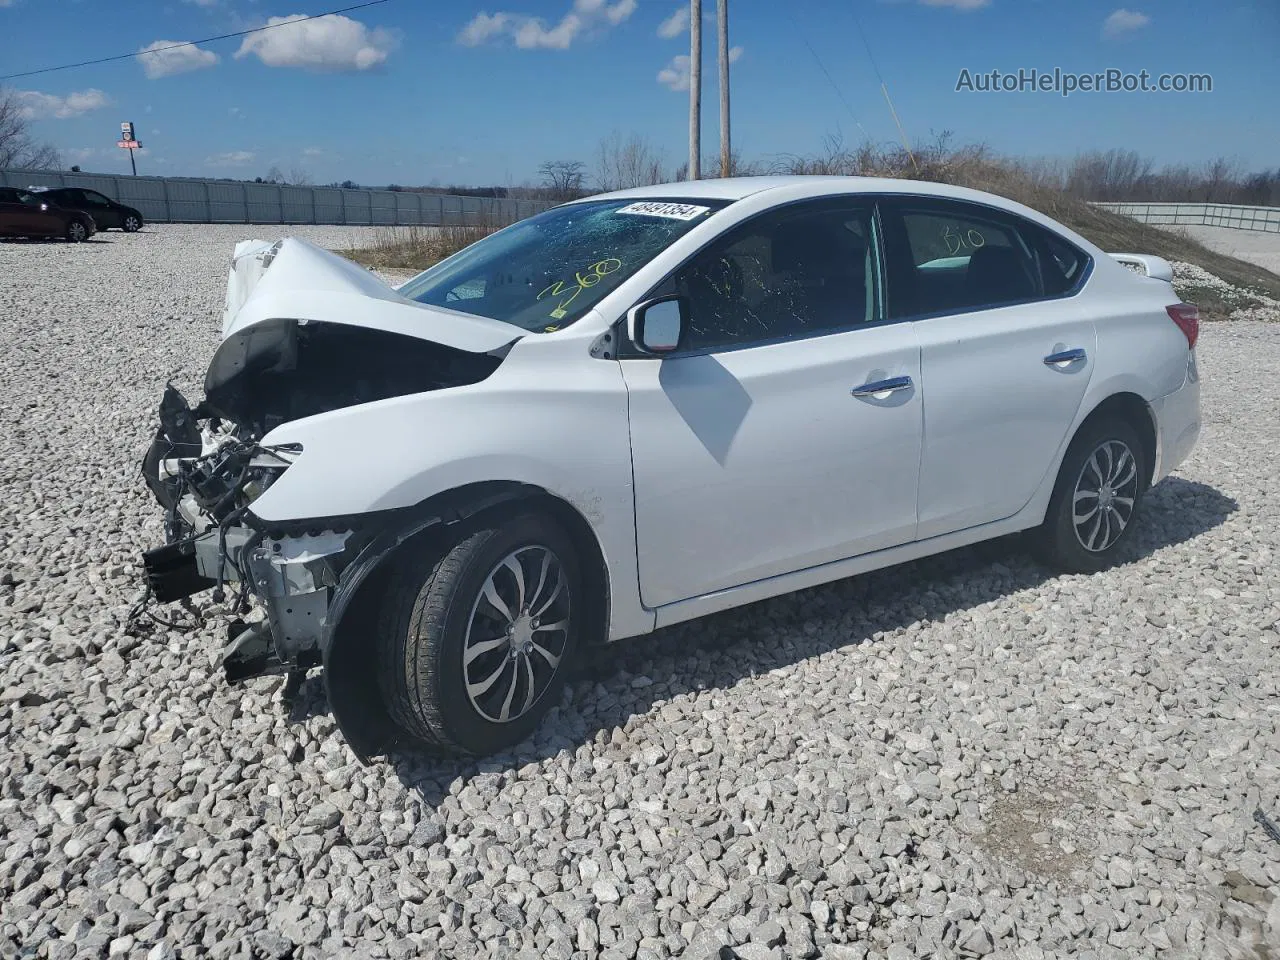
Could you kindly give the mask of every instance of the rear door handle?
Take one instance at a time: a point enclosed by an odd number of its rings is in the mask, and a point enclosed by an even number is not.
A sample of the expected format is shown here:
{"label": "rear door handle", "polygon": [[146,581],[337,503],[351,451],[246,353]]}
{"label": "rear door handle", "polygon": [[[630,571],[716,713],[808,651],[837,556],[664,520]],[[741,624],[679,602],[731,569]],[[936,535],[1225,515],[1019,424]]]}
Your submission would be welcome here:
{"label": "rear door handle", "polygon": [[863,397],[896,392],[913,388],[913,382],[911,376],[900,376],[866,383],[851,390],[851,395],[855,397]]}
{"label": "rear door handle", "polygon": [[1082,348],[1075,348],[1053,353],[1043,358],[1044,364],[1048,366],[1061,366],[1078,361],[1082,361],[1087,359],[1087,352]]}

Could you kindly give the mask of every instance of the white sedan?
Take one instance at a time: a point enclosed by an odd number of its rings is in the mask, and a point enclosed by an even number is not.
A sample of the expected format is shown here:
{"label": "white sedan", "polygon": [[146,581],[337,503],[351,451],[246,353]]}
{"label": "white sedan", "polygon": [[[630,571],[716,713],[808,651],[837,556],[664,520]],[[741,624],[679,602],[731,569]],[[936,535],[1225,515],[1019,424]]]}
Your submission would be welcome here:
{"label": "white sedan", "polygon": [[166,602],[203,590],[261,618],[234,621],[223,661],[230,681],[286,671],[295,685],[308,668],[323,664],[331,705],[348,741],[363,759],[399,743],[483,755],[523,740],[558,697],[563,677],[585,645],[610,642],[753,601],[1018,531],[1029,531],[1043,558],[1065,571],[1099,571],[1123,552],[1147,491],[1189,454],[1200,428],[1196,309],[1174,295],[1169,264],[1153,256],[1109,254],[1038,212],[987,193],[893,179],[785,177],[711,180],[629,190],[561,205],[486,238],[392,290],[359,266],[297,239],[239,244],[229,280],[223,337],[195,409],[169,387],[144,469],[166,513],[167,543],[145,556],[152,597]]}

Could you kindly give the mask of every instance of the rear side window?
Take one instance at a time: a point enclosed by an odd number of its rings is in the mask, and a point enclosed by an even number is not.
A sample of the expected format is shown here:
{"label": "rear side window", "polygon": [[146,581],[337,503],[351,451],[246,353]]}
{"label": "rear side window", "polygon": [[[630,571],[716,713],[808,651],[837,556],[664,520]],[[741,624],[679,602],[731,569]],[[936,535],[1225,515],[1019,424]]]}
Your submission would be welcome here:
{"label": "rear side window", "polygon": [[885,246],[889,317],[895,318],[967,312],[1060,296],[1074,288],[1088,263],[1084,254],[1035,223],[982,206],[959,201],[898,198],[881,207],[885,222]]}
{"label": "rear side window", "polygon": [[1039,263],[1045,294],[1049,296],[1060,296],[1070,292],[1077,286],[1087,269],[1089,261],[1085,253],[1047,229],[1038,228],[1038,238],[1040,242]]}

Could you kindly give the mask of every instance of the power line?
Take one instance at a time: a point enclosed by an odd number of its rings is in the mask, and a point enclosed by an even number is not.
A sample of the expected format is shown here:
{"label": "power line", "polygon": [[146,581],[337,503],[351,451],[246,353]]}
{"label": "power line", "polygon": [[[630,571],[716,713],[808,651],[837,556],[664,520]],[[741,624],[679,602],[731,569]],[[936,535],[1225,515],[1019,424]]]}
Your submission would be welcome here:
{"label": "power line", "polygon": [[849,8],[869,59],[880,85],[892,118],[898,130],[901,140],[915,172],[919,173],[919,167],[905,130],[893,105],[886,82],[881,72],[857,12],[855,0]]}
{"label": "power line", "polygon": [[856,5],[851,4],[850,11],[870,62],[876,75],[882,86],[885,86],[884,78],[880,70],[877,62],[856,10]]}
{"label": "power line", "polygon": [[855,124],[867,139],[871,137],[859,120],[851,105],[835,81],[816,51],[800,29],[798,23],[788,7],[787,12],[798,35],[808,50],[823,74],[849,113]]}
{"label": "power line", "polygon": [[173,49],[238,37],[274,28],[356,10],[388,2],[388,0],[365,0],[367,1],[324,13],[306,16],[283,22],[215,36],[199,40],[172,44],[154,49],[55,66],[0,76],[0,81],[8,80],[85,66],[93,65],[145,56]]}

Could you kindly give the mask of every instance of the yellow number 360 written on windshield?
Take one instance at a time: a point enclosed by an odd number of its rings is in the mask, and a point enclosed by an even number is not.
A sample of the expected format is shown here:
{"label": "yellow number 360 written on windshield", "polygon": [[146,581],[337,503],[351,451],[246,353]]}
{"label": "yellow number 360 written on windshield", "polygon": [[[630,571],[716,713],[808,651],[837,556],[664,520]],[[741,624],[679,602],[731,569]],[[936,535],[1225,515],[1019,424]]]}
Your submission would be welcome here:
{"label": "yellow number 360 written on windshield", "polygon": [[559,319],[566,315],[568,307],[582,291],[596,285],[605,277],[621,268],[623,262],[616,258],[606,258],[589,265],[585,270],[575,272],[572,283],[562,280],[558,280],[549,285],[540,292],[536,299],[540,300],[547,296],[560,298],[549,314],[550,318]]}

